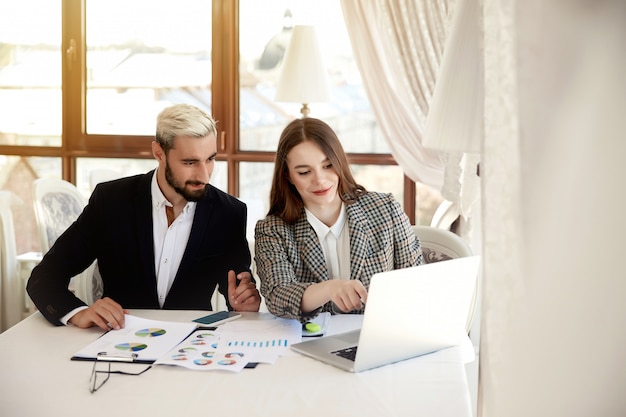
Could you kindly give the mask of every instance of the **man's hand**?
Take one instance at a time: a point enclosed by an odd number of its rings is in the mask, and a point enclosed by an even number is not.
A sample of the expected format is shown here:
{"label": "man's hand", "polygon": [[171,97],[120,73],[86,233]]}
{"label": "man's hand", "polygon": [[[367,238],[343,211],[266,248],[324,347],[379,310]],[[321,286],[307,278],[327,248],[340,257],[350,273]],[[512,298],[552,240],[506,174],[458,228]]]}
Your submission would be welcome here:
{"label": "man's hand", "polygon": [[88,308],[80,311],[70,318],[69,322],[81,328],[86,328],[96,326],[104,330],[109,330],[113,329],[118,330],[124,327],[124,314],[128,312],[122,308],[119,304],[108,297],[96,301]]}
{"label": "man's hand", "polygon": [[[230,305],[237,311],[251,311],[255,312],[259,311],[261,300],[261,298],[255,284],[251,282],[251,274],[248,272],[243,272],[237,275],[232,270],[228,272],[228,293]],[[240,283],[237,285],[237,280]]]}

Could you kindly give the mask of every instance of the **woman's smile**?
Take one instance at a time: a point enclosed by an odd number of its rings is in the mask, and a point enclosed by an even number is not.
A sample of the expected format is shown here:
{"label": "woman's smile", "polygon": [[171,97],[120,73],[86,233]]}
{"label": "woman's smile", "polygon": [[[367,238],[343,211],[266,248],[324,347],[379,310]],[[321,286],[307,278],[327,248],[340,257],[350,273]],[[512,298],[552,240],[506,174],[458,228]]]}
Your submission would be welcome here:
{"label": "woman's smile", "polygon": [[320,196],[322,196],[329,192],[332,188],[333,187],[328,187],[328,188],[320,190],[313,191],[314,194]]}

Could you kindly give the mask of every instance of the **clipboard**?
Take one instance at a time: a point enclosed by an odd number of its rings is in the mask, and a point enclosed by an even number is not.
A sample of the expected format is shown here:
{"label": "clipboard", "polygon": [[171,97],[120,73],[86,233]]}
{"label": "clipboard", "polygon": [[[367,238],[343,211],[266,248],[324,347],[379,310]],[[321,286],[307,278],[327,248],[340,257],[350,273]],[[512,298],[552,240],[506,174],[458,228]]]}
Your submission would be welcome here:
{"label": "clipboard", "polygon": [[133,353],[131,354],[125,355],[115,352],[100,352],[94,357],[77,356],[75,355],[70,358],[73,361],[86,361],[91,362],[96,361],[101,362],[124,363],[131,363],[144,364],[149,365],[154,363],[157,359],[139,359],[137,354]]}

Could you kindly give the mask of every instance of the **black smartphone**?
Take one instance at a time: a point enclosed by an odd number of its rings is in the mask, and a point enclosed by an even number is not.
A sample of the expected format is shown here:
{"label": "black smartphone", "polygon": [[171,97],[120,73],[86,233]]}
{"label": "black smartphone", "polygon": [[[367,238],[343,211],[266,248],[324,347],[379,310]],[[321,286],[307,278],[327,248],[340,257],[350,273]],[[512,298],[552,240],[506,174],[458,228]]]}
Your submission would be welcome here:
{"label": "black smartphone", "polygon": [[220,311],[192,320],[195,322],[205,325],[217,326],[218,325],[241,317],[240,313],[232,311]]}

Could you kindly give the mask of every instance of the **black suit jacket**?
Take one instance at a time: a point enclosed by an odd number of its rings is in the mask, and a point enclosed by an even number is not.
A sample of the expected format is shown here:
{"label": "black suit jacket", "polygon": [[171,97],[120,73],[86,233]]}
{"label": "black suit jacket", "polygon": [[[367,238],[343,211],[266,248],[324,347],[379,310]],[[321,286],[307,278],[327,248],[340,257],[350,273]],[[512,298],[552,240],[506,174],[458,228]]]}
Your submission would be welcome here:
{"label": "black suit jacket", "polygon": [[[152,226],[151,172],[99,184],[91,195],[89,202],[80,216],[58,239],[39,264],[34,268],[27,284],[27,291],[36,306],[51,323],[61,325],[60,318],[84,303],[68,290],[70,278],[86,269],[96,258],[102,279],[104,294],[121,304],[123,308],[160,309],[157,293]],[[251,257],[246,237],[247,207],[241,201],[209,185],[207,196],[198,202],[189,239],[178,271],[164,304],[163,309],[187,309],[212,310],[210,299],[216,285],[227,300],[227,272],[232,269],[237,273],[250,270]]]}

